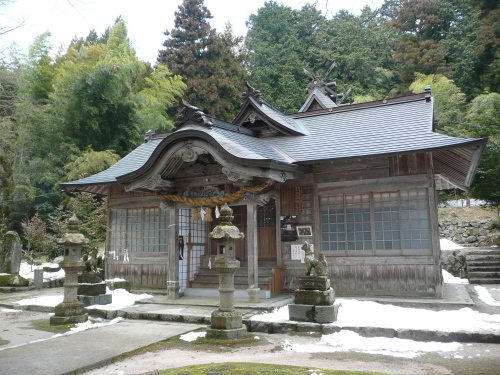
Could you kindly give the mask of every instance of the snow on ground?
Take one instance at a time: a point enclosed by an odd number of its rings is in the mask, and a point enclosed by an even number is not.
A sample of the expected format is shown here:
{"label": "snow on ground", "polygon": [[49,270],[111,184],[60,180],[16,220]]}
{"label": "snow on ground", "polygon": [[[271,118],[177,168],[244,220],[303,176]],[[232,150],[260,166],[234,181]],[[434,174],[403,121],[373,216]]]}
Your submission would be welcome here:
{"label": "snow on ground", "polygon": [[[463,308],[459,310],[444,310],[438,311],[389,305],[370,301],[363,301],[347,299],[336,299],[343,304],[339,309],[338,318],[332,325],[340,327],[356,326],[363,327],[375,327],[399,329],[416,329],[452,332],[457,330],[470,332],[485,331],[500,334],[500,314],[493,315],[481,313],[468,308]],[[257,315],[251,318],[253,320],[270,322],[285,321],[289,320],[288,306],[284,306],[270,313]]]}
{"label": "snow on ground", "polygon": [[144,294],[139,294],[141,295],[131,293],[124,289],[115,289],[114,291],[110,291],[108,287],[107,292],[112,294],[112,303],[105,305],[96,305],[88,306],[88,308],[98,309],[103,310],[119,310],[128,307],[132,306],[137,301],[153,297],[152,295]]}
{"label": "snow on ground", "polygon": [[[132,306],[136,301],[152,297],[151,295],[145,294],[141,294],[139,295],[130,293],[124,289],[116,289],[111,292],[108,288],[107,292],[112,294],[112,303],[107,305],[94,305],[89,307],[98,309],[107,310],[117,310]],[[45,296],[33,298],[25,299],[16,302],[18,303],[16,304],[23,305],[51,306],[54,307],[63,301],[63,295],[59,295],[57,296]]]}
{"label": "snow on ground", "polygon": [[206,337],[206,332],[189,332],[180,336],[180,339],[187,342],[191,342],[196,340],[196,339],[200,337],[202,338]]}
{"label": "snow on ground", "polygon": [[417,357],[426,352],[447,352],[459,350],[463,345],[456,342],[449,343],[433,342],[421,342],[405,339],[377,337],[363,337],[352,331],[342,331],[340,332],[322,336],[318,342],[313,344],[294,344],[286,339],[283,345],[283,350],[305,353],[311,353],[324,352],[328,353],[353,351],[371,354],[386,355],[395,357],[412,358]]}
{"label": "snow on ground", "polygon": [[474,287],[478,295],[478,297],[485,303],[491,306],[500,306],[500,302],[494,299],[493,297],[485,287],[481,286],[476,286]]}
{"label": "snow on ground", "polygon": [[452,241],[447,239],[441,238],[440,241],[440,247],[442,251],[445,250],[453,250],[460,249],[464,248],[464,247],[457,244]]}
{"label": "snow on ground", "polygon": [[444,283],[451,284],[469,284],[469,283],[468,279],[464,279],[459,277],[456,277],[451,274],[447,271],[443,269],[442,271],[443,279]]}
{"label": "snow on ground", "polygon": [[[43,269],[43,267],[58,267],[58,264],[48,263],[44,263],[38,266],[30,265],[26,262],[22,262],[20,266],[20,270],[19,275],[27,279],[34,280],[34,269]],[[56,272],[44,272],[43,275],[44,281],[48,281],[57,279],[61,279],[65,277],[65,270],[61,269]]]}

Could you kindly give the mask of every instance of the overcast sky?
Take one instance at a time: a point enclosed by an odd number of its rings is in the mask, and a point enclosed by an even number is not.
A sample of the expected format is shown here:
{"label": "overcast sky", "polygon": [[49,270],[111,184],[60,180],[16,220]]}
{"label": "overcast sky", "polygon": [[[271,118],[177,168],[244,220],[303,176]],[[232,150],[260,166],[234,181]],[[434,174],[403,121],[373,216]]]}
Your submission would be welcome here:
{"label": "overcast sky", "polygon": [[[98,35],[102,34],[107,27],[113,24],[115,19],[121,15],[127,25],[129,36],[140,60],[154,62],[165,38],[164,31],[172,29],[174,24],[174,13],[183,0],[20,0],[16,0],[9,7],[0,9],[0,21],[3,29],[10,28],[25,20],[23,26],[0,37],[0,45],[4,47],[14,41],[19,45],[21,51],[25,52],[35,37],[46,31],[50,31],[52,35],[51,39],[55,52],[60,45],[67,46],[73,36],[86,37],[91,29],[95,29]],[[264,5],[264,0],[205,0],[205,4],[212,13],[211,25],[221,32],[228,20],[232,25],[234,33],[238,35],[246,34],[246,22],[250,14],[256,13],[258,9]],[[368,5],[373,9],[381,5],[384,0],[315,0],[280,0],[276,2],[298,9],[309,2],[315,2],[317,9],[330,16],[343,8],[357,15],[364,5]]]}

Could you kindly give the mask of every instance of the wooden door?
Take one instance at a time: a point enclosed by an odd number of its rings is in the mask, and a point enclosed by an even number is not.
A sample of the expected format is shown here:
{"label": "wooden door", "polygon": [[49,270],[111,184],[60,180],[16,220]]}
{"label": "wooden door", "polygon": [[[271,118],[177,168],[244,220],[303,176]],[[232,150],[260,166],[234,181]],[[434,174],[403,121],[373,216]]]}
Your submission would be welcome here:
{"label": "wooden door", "polygon": [[266,261],[275,261],[277,257],[276,240],[276,207],[274,203],[263,206],[258,206],[257,211],[257,220],[258,252],[259,260]]}

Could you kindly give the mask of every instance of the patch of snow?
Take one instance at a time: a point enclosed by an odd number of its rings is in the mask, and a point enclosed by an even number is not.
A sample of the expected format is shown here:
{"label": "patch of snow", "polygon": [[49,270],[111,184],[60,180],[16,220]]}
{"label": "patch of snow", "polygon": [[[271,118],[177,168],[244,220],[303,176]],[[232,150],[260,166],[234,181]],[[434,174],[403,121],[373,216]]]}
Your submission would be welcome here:
{"label": "patch of snow", "polygon": [[441,238],[440,241],[440,246],[441,250],[453,250],[460,249],[464,248],[464,247],[457,244],[452,241],[447,239]]}
{"label": "patch of snow", "polygon": [[102,322],[101,324],[102,319],[96,319],[97,323],[93,322],[89,320],[89,321],[83,323],[79,323],[74,327],[71,328],[68,332],[61,334],[57,334],[45,339],[40,339],[34,340],[16,345],[4,347],[0,347],[0,351],[4,350],[23,346],[28,345],[34,343],[45,341],[64,336],[84,331],[90,329],[101,327],[118,323],[120,321],[124,319],[119,317],[112,320],[108,322]]}
{"label": "patch of snow", "polygon": [[24,310],[14,309],[5,308],[5,309],[0,310],[3,312],[21,312]]}
{"label": "patch of snow", "polygon": [[[34,280],[34,269],[43,269],[43,267],[57,267],[60,265],[53,263],[44,263],[40,266],[30,265],[26,262],[22,262],[20,266],[20,270],[19,275],[27,279]],[[48,281],[57,279],[61,279],[65,277],[65,270],[61,269],[56,272],[44,272],[43,277],[44,281]]]}
{"label": "patch of snow", "polygon": [[103,320],[102,319],[96,320],[96,322],[89,320],[88,321],[76,324],[74,328],[73,326],[68,332],[60,334],[56,334],[50,338],[54,338],[64,336],[81,332],[91,329],[102,327],[115,324],[124,319],[120,317],[118,317],[108,322],[99,322]]}
{"label": "patch of snow", "polygon": [[133,294],[124,289],[116,289],[111,292],[112,296],[112,303],[105,305],[94,305],[86,307],[89,308],[104,310],[119,310],[128,307],[132,306],[137,301],[149,298],[152,298],[152,295],[146,294]]}
{"label": "patch of snow", "polygon": [[285,341],[283,347],[284,350],[304,353],[331,352],[346,352],[351,351],[361,352],[369,354],[375,354],[406,358],[415,358],[427,352],[446,352],[458,350],[462,344],[455,342],[450,343],[432,342],[421,342],[405,339],[393,338],[373,337],[369,338],[363,337],[352,331],[342,331],[333,334],[323,335],[317,344],[309,345],[295,344]]}
{"label": "patch of snow", "polygon": [[443,279],[444,283],[453,284],[469,284],[469,283],[468,279],[463,279],[459,277],[456,277],[451,274],[447,271],[443,269],[442,271]]}
{"label": "patch of snow", "polygon": [[23,305],[49,306],[54,307],[63,301],[64,296],[60,295],[56,296],[47,296],[24,299],[16,302],[16,304]]}
{"label": "patch of snow", "polygon": [[253,320],[265,322],[271,322],[284,321],[289,320],[289,317],[288,306],[284,306],[279,308],[275,309],[271,312],[265,312],[261,314],[255,315],[250,318],[250,320]]}
{"label": "patch of snow", "polygon": [[115,278],[111,279],[106,279],[105,282],[107,281],[114,282],[125,282],[126,280],[122,278]]}
{"label": "patch of snow", "polygon": [[[487,331],[491,333],[500,333],[500,314],[492,315],[478,312],[468,308],[463,308],[459,310],[444,310],[438,311],[382,304],[376,302],[341,299],[336,299],[343,304],[339,311],[337,321],[331,324],[338,327],[351,326],[402,329],[438,330],[448,332],[452,332],[457,330],[469,332]],[[284,306],[270,313],[256,315],[251,318],[253,320],[269,322],[285,321],[289,320],[288,306]]]}
{"label": "patch of snow", "polygon": [[485,287],[481,286],[476,286],[474,287],[478,295],[478,297],[485,303],[491,306],[500,306],[500,302],[494,299],[493,297]]}
{"label": "patch of snow", "polygon": [[187,342],[191,342],[196,340],[197,338],[202,337],[206,337],[206,332],[189,332],[180,336],[180,339]]}

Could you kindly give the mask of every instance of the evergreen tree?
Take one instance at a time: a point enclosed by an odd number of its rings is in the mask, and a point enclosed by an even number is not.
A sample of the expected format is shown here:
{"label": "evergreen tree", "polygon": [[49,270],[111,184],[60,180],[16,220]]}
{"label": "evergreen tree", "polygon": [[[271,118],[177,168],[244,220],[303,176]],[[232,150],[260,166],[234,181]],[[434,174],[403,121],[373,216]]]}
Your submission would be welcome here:
{"label": "evergreen tree", "polygon": [[[212,17],[203,0],[184,0],[175,13],[175,25],[173,29],[164,33],[168,37],[162,45],[166,48],[160,51],[157,62],[161,65],[166,65],[173,74],[181,75],[187,87],[184,97],[187,101],[203,110],[207,113],[222,119],[230,121],[237,113],[241,94],[244,90],[244,80],[246,75],[243,65],[244,54],[235,52],[241,43],[241,38],[235,38],[229,26],[222,34],[210,27],[209,21]],[[177,106],[176,113],[181,109]]]}

